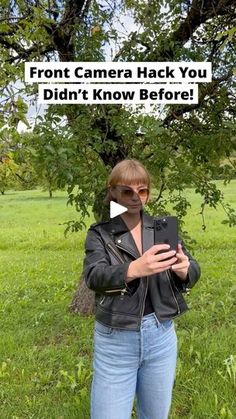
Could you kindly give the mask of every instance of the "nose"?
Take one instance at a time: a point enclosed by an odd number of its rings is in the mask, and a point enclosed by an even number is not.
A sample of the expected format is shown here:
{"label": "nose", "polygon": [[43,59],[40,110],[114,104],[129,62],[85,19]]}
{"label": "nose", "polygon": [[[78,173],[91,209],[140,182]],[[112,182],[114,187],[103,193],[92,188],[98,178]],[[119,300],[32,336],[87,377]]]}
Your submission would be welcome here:
{"label": "nose", "polygon": [[137,191],[133,190],[132,200],[139,201],[140,201],[140,199],[139,195]]}

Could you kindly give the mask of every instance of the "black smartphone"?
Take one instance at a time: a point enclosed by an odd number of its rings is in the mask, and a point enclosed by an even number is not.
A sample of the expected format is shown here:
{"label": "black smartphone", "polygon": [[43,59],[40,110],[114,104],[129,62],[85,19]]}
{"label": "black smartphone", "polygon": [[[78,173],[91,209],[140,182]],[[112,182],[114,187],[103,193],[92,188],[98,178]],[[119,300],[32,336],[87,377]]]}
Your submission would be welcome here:
{"label": "black smartphone", "polygon": [[173,250],[177,251],[178,247],[178,218],[174,216],[166,216],[154,220],[154,244],[167,244],[171,245],[169,250]]}

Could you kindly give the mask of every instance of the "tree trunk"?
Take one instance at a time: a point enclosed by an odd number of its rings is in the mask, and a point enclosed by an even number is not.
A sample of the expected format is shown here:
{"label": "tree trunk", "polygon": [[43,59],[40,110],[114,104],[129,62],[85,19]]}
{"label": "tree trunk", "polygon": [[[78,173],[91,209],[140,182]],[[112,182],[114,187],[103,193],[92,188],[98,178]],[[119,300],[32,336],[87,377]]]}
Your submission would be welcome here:
{"label": "tree trunk", "polygon": [[5,191],[3,190],[1,190],[1,194],[4,195],[5,193]]}
{"label": "tree trunk", "polygon": [[95,296],[94,292],[88,289],[85,282],[84,278],[81,274],[81,277],[76,291],[74,295],[71,303],[69,307],[70,311],[75,314],[79,314],[88,315],[94,314],[95,310]]}
{"label": "tree trunk", "polygon": [[[69,308],[72,313],[77,314],[89,315],[94,314],[95,310],[95,293],[87,287],[83,276],[81,276],[79,283]],[[106,194],[106,190],[102,190],[100,194],[96,194],[96,199],[93,206],[93,213],[97,222],[103,220],[109,220],[109,205],[104,202]]]}

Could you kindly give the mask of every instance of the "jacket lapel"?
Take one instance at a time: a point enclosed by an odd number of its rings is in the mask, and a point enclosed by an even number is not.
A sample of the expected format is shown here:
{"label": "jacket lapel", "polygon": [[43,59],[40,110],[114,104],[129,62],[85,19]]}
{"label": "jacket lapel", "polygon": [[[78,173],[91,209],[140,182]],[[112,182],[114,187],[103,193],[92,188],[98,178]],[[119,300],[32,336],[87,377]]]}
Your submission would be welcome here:
{"label": "jacket lapel", "polygon": [[112,221],[111,220],[112,226],[111,233],[112,231],[114,241],[117,247],[122,250],[129,254],[135,259],[139,257],[140,257],[140,255],[132,235],[129,230],[122,218],[120,216],[116,216]]}
{"label": "jacket lapel", "polygon": [[[120,216],[117,216],[110,221],[110,232],[112,233],[113,239],[117,247],[126,252],[132,256],[136,259],[141,256],[138,250],[132,235],[128,229],[126,225]],[[153,222],[153,218],[147,214],[143,213],[142,216],[142,234],[143,252],[149,249],[154,243],[154,235]]]}

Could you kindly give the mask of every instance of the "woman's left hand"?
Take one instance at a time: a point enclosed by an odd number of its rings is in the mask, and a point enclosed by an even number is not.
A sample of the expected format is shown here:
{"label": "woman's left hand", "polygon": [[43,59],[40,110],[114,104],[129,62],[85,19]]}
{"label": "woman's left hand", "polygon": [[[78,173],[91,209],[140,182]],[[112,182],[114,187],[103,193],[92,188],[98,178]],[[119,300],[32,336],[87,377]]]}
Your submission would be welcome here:
{"label": "woman's left hand", "polygon": [[187,276],[188,272],[188,267],[189,269],[190,264],[188,256],[185,255],[180,244],[178,244],[178,250],[176,254],[177,260],[177,262],[171,266],[171,268],[176,275],[182,280],[185,280]]}

